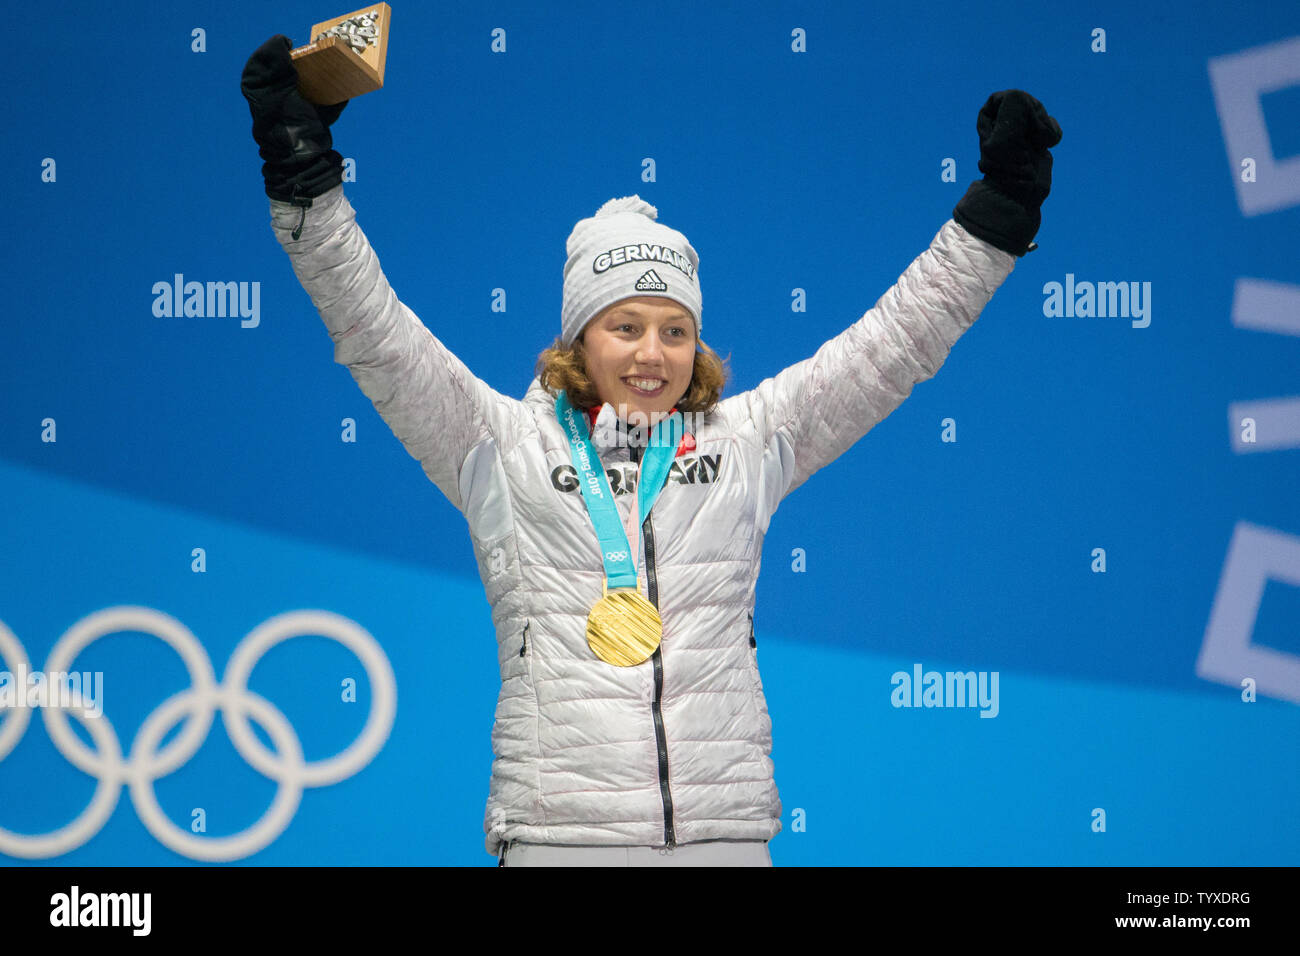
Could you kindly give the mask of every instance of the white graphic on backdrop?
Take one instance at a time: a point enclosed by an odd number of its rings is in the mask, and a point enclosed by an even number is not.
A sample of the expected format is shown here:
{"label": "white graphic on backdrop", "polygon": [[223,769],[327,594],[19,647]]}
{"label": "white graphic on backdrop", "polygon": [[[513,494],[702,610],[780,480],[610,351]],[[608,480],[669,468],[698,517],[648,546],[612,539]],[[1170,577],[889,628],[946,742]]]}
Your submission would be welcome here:
{"label": "white graphic on backdrop", "polygon": [[[1300,155],[1281,160],[1274,156],[1260,95],[1300,86],[1300,36],[1209,59],[1208,70],[1239,209],[1247,218],[1300,205]],[[1300,396],[1263,398],[1230,403],[1228,413],[1230,442],[1234,452],[1240,454],[1300,448]],[[1268,279],[1239,277],[1234,285],[1230,319],[1236,328],[1300,336],[1300,285]],[[1254,164],[1248,175],[1244,167]]]}
{"label": "white graphic on backdrop", "polygon": [[[1300,656],[1253,642],[1253,633],[1266,584],[1270,579],[1300,587],[1300,537],[1239,521],[1234,529],[1196,664],[1196,675],[1240,689],[1245,678],[1252,678],[1259,693],[1300,703]],[[1300,85],[1300,36],[1209,59],[1208,72],[1241,215],[1251,217],[1300,205],[1300,156],[1279,160],[1274,156],[1260,95]],[[1272,397],[1228,403],[1229,443],[1236,454],[1300,449],[1300,396]],[[1300,285],[1266,279],[1239,277],[1234,286],[1230,320],[1237,329],[1300,336],[1296,310],[1300,303]]]}
{"label": "white graphic on backdrop", "polygon": [[[1293,37],[1243,51],[1212,58],[1208,61],[1208,71],[1241,213],[1248,217],[1283,209],[1300,203],[1300,155],[1280,160],[1274,156],[1260,99],[1261,95],[1300,85],[1300,37]],[[1253,158],[1255,165],[1254,181],[1244,181],[1240,173],[1240,163]]]}
{"label": "white graphic on backdrop", "polygon": [[1300,703],[1300,656],[1252,642],[1252,636],[1267,582],[1272,580],[1300,588],[1300,537],[1238,521],[1232,537],[1196,665],[1196,675],[1241,689],[1243,678],[1254,678],[1259,693]]}
{"label": "white graphic on backdrop", "polygon": [[[386,742],[396,714],[396,684],[390,663],[375,639],[352,620],[323,610],[289,612],[269,619],[245,636],[232,654],[221,684],[216,683],[211,661],[197,638],[175,618],[148,607],[126,606],[105,609],[85,617],[61,636],[49,655],[45,671],[69,671],[76,655],[99,638],[118,632],[143,632],[162,639],[180,654],[193,686],[161,702],[140,727],[127,759],[123,759],[121,744],[107,717],[90,715],[85,704],[44,706],[40,708],[50,738],[67,761],[99,781],[88,807],[68,825],[46,834],[28,835],[0,828],[0,854],[31,859],[59,856],[78,848],[97,834],[115,809],[122,787],[127,786],[139,818],[156,839],[179,854],[201,861],[226,861],[244,858],[265,848],[285,831],[297,809],[303,788],[332,785],[356,774],[370,762]],[[253,668],[266,652],[285,640],[304,635],[323,635],[349,648],[363,664],[372,691],[371,709],[361,733],[345,750],[328,759],[305,762],[297,733],[279,709],[246,686]],[[200,836],[177,827],[161,810],[154,792],[154,781],[173,772],[190,760],[206,740],[217,709],[235,749],[254,769],[280,785],[270,807],[256,824],[238,833],[217,839]],[[13,750],[25,732],[32,708],[0,706],[0,763]],[[24,673],[31,671],[24,649],[10,629],[0,620],[0,657],[9,672]],[[68,714],[78,718],[97,748],[89,750],[70,727]],[[277,750],[273,754],[257,739],[248,723],[249,716],[265,729]],[[185,728],[160,752],[157,746],[173,726],[188,717]]]}

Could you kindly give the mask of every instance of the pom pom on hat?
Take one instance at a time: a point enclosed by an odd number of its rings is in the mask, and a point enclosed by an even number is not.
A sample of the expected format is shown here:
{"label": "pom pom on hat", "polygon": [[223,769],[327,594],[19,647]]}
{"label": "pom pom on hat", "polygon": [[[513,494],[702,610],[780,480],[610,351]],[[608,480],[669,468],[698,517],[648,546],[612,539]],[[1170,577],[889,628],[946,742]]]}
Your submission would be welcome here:
{"label": "pom pom on hat", "polygon": [[653,220],[657,220],[657,208],[635,195],[607,200],[594,215],[598,217],[608,216],[621,212],[628,212],[639,213]]}

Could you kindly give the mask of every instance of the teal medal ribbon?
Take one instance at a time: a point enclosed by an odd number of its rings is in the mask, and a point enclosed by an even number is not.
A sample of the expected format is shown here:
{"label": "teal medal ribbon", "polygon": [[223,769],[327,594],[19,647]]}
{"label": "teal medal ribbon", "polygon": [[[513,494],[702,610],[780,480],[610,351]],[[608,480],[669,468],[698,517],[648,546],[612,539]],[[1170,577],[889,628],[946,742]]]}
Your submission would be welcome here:
{"label": "teal medal ribbon", "polygon": [[[631,560],[630,547],[608,480],[590,436],[586,415],[571,404],[565,392],[561,391],[555,403],[557,417],[569,441],[572,461],[579,477],[580,489],[599,541],[606,578],[606,588],[637,588],[637,567]],[[684,430],[683,418],[679,412],[672,412],[655,426],[641,464],[638,480],[639,527],[643,524],[664,485]]]}

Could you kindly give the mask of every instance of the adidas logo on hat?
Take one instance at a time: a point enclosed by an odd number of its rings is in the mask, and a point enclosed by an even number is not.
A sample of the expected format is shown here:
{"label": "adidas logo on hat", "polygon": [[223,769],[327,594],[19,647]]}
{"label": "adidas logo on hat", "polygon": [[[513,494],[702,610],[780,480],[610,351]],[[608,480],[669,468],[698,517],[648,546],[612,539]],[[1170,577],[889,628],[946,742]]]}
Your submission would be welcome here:
{"label": "adidas logo on hat", "polygon": [[639,291],[649,291],[666,292],[668,288],[665,282],[658,276],[656,271],[652,268],[643,274],[637,281],[634,288]]}

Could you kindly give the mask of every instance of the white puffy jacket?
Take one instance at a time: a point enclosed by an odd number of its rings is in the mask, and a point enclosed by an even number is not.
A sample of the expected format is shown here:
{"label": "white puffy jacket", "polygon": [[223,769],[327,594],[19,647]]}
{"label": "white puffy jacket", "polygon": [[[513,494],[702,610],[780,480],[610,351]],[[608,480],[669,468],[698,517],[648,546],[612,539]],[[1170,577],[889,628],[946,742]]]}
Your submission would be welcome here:
{"label": "white puffy jacket", "polygon": [[[694,435],[696,450],[680,454],[642,529],[638,581],[663,618],[662,647],[643,665],[617,668],[594,657],[584,637],[587,612],[602,593],[603,567],[591,520],[573,474],[569,445],[554,413],[554,399],[535,379],[522,401],[501,394],[479,379],[433,335],[391,289],[340,185],[306,209],[271,200],[272,228],[335,342],[335,353],[424,472],[466,518],[497,635],[501,685],[492,738],[494,759],[484,827],[489,854],[510,840],[558,844],[670,845],[720,839],[767,840],[781,830],[781,810],[770,757],[771,727],[757,664],[752,615],[764,534],[781,499],[845,451],[935,373],[1014,266],[1015,258],[978,239],[950,219],[875,306],[808,358],[717,404]],[[625,515],[638,470],[627,447],[597,447]]]}

